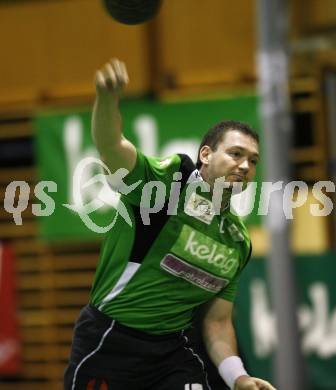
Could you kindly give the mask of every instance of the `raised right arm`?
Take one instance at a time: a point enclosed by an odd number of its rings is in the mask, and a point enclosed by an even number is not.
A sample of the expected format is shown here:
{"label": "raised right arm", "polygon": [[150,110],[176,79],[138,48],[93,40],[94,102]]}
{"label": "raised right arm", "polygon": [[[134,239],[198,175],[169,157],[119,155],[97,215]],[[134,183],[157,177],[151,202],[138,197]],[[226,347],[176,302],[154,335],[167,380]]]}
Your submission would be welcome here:
{"label": "raised right arm", "polygon": [[122,120],[119,108],[119,97],[120,93],[129,81],[125,64],[114,58],[96,73],[96,99],[94,105],[92,117],[92,135],[94,143],[99,153],[101,158],[113,173],[120,168],[125,168],[130,171],[134,168],[136,161],[137,154],[135,146],[122,135]]}

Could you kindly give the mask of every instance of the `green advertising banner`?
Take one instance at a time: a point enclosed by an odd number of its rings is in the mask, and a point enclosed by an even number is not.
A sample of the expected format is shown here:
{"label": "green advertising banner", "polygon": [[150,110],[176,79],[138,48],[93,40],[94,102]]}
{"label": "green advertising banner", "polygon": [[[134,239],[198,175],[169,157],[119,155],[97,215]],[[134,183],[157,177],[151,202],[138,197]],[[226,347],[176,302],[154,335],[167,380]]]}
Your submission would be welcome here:
{"label": "green advertising banner", "polygon": [[[38,115],[35,120],[37,158],[40,180],[54,182],[57,186],[56,191],[48,195],[55,201],[55,210],[51,215],[39,218],[40,232],[42,237],[47,240],[93,238],[105,231],[112,218],[111,208],[117,201],[111,190],[99,180],[99,173],[102,173],[102,167],[93,159],[99,157],[91,139],[91,110],[87,109],[73,113],[45,112]],[[217,122],[226,119],[238,120],[249,123],[255,130],[259,128],[257,117],[257,97],[252,96],[236,98],[204,101],[165,103],[149,100],[126,100],[121,103],[124,135],[147,155],[163,157],[178,152],[187,154],[196,161],[198,148],[204,133]],[[98,197],[101,201],[92,203],[90,218],[98,228],[98,233],[87,227],[78,213],[78,202],[83,205],[91,202]],[[83,172],[79,183],[82,187],[80,195],[75,187],[74,172]],[[259,217],[253,211],[248,217],[247,222],[253,224],[261,223]],[[92,157],[92,161],[78,170],[78,165],[82,159]]]}
{"label": "green advertising banner", "polygon": [[[306,390],[336,390],[336,296],[334,292],[335,286],[336,265],[334,254],[321,256],[304,256],[295,258],[296,274],[298,294],[298,306],[297,311],[298,315],[302,350],[305,357],[307,381]],[[252,375],[273,381],[272,376],[272,358],[277,345],[276,322],[275,316],[270,303],[270,291],[265,276],[265,261],[261,259],[253,259],[243,272],[240,282],[236,304],[235,323],[242,356],[249,371]],[[279,321],[287,321],[285,319],[279,319]]]}

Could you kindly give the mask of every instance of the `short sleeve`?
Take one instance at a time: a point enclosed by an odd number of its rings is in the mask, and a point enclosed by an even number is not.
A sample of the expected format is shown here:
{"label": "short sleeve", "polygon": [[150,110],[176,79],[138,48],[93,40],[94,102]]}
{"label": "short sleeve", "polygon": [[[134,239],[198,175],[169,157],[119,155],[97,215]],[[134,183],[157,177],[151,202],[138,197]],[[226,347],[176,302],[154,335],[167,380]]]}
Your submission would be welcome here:
{"label": "short sleeve", "polygon": [[233,302],[235,298],[239,280],[240,276],[240,273],[229,283],[230,284],[217,294],[217,297],[222,298],[231,302]]}
{"label": "short sleeve", "polygon": [[165,158],[151,157],[144,155],[141,151],[137,149],[137,158],[135,166],[129,174],[123,178],[123,181],[126,185],[125,189],[134,187],[129,193],[125,194],[125,191],[123,192],[127,200],[134,205],[140,205],[142,199],[149,199],[154,198],[155,193],[155,199],[165,201],[169,197],[171,186],[173,180],[180,181],[182,176],[182,173],[174,175],[175,173],[180,172],[183,158],[178,154],[174,154]]}

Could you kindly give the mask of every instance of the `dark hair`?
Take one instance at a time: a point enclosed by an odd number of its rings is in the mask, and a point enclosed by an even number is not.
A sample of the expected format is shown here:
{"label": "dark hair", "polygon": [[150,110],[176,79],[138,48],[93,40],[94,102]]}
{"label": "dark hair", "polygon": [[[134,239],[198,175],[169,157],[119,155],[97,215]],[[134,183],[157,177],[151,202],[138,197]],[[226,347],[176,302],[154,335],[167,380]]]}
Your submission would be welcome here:
{"label": "dark hair", "polygon": [[207,131],[203,138],[199,148],[198,153],[196,167],[198,170],[202,166],[202,162],[200,160],[200,152],[201,148],[205,145],[209,146],[214,152],[217,149],[218,145],[223,139],[224,135],[231,130],[235,130],[240,132],[249,136],[259,143],[259,137],[255,130],[248,125],[244,123],[238,121],[230,120],[222,121],[218,123]]}

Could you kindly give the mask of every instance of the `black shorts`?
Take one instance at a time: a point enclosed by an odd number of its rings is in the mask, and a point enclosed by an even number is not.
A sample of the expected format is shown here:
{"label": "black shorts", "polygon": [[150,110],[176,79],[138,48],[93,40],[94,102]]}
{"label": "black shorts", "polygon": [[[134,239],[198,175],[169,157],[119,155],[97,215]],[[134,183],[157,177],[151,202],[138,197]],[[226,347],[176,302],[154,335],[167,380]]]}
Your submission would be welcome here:
{"label": "black shorts", "polygon": [[89,304],[81,312],[75,326],[70,361],[65,373],[64,382],[65,390],[210,390],[203,361],[194,351],[185,332],[166,335],[151,335],[123,325],[105,315]]}

